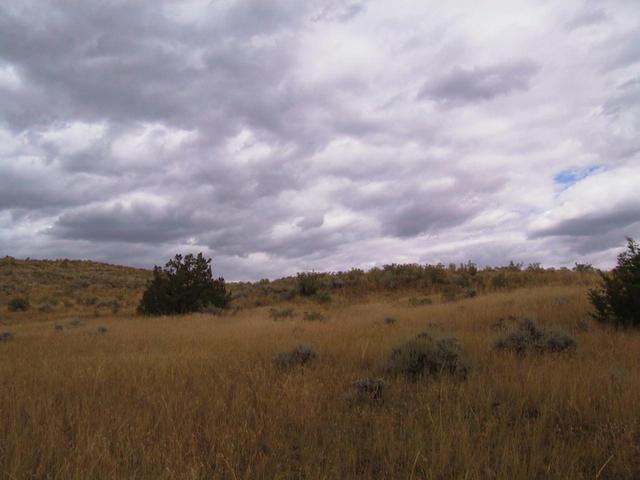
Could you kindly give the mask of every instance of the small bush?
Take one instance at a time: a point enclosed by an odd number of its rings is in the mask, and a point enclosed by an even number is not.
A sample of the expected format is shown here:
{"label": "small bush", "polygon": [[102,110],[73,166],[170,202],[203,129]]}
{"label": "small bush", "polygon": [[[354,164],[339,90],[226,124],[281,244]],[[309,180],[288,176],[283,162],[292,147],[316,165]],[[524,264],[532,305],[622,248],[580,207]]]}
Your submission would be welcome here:
{"label": "small bush", "polygon": [[319,312],[316,312],[313,311],[309,312],[304,312],[303,319],[307,321],[323,321],[327,320],[327,317],[323,314]]}
{"label": "small bush", "polygon": [[518,316],[510,315],[505,318],[502,317],[498,319],[490,325],[491,330],[499,332],[507,330],[509,327],[509,325],[513,325],[513,323],[518,321]]}
{"label": "small bush", "polygon": [[394,325],[397,321],[398,320],[394,317],[390,316],[386,316],[384,319],[384,323],[387,325]]}
{"label": "small bush", "polygon": [[382,378],[372,378],[368,377],[355,380],[352,384],[353,394],[352,401],[355,403],[381,403],[383,399],[384,390],[386,383]]}
{"label": "small bush", "polygon": [[442,297],[444,301],[451,302],[467,298],[472,298],[476,296],[477,292],[475,288],[464,288],[453,285],[451,285],[444,288],[442,292]]}
{"label": "small bush", "polygon": [[433,300],[427,297],[420,298],[414,297],[410,297],[412,298],[409,298],[408,302],[410,306],[422,306],[429,305],[433,304]]}
{"label": "small bush", "polygon": [[627,250],[619,255],[617,259],[617,265],[609,274],[601,273],[602,283],[600,289],[590,290],[589,295],[590,300],[595,310],[591,317],[600,322],[621,327],[640,327],[640,245],[632,239],[628,237]]}
{"label": "small bush", "polygon": [[576,341],[561,330],[543,328],[530,319],[524,318],[520,322],[514,331],[504,336],[497,339],[494,344],[494,349],[509,351],[520,355],[524,355],[530,353],[554,353],[568,351],[576,348]]}
{"label": "small bush", "polygon": [[286,369],[298,366],[304,366],[310,364],[317,356],[316,352],[311,347],[304,345],[299,345],[292,350],[285,352],[281,352],[274,356],[273,361],[276,367],[280,369]]}
{"label": "small bush", "polygon": [[444,374],[456,376],[465,379],[470,370],[470,364],[456,340],[452,338],[443,338],[435,340],[425,337],[411,340],[393,349],[389,355],[385,369],[386,373],[392,376],[403,376],[414,382],[425,377],[437,377]]}
{"label": "small bush", "polygon": [[30,303],[28,299],[24,297],[14,297],[9,301],[8,306],[9,310],[13,312],[23,311],[27,311],[30,307]]}
{"label": "small bush", "polygon": [[290,318],[294,317],[295,313],[294,309],[293,308],[289,308],[279,309],[271,308],[269,312],[270,316],[274,321],[276,320],[280,320],[286,318]]}
{"label": "small bush", "polygon": [[416,339],[433,341],[433,337],[430,332],[426,331],[422,331],[416,335]]}
{"label": "small bush", "polygon": [[13,332],[7,331],[3,331],[5,332],[0,333],[0,341],[6,341],[13,340],[15,336]]}
{"label": "small bush", "polygon": [[314,296],[314,298],[317,302],[322,303],[330,303],[332,299],[330,294],[326,291],[322,290],[323,291],[318,291]]}
{"label": "small bush", "polygon": [[38,306],[38,311],[44,313],[49,313],[53,310],[52,306],[48,303],[45,303]]}
{"label": "small bush", "polygon": [[69,325],[72,327],[77,328],[83,325],[82,321],[79,319],[77,318],[70,320]]}
{"label": "small bush", "polygon": [[315,295],[320,289],[321,284],[319,274],[312,272],[302,272],[297,275],[298,290],[301,296],[309,297]]}

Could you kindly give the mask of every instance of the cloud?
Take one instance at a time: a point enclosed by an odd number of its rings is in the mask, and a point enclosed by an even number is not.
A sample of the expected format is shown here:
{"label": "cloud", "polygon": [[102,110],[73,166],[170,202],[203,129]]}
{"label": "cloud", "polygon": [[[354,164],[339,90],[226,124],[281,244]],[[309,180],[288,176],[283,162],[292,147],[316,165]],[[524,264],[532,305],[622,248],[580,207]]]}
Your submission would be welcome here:
{"label": "cloud", "polygon": [[237,0],[229,2],[144,0],[133,3],[88,1],[73,5],[62,0],[24,1],[0,5],[0,255],[78,257],[145,266],[163,263],[178,251],[205,251],[226,277],[236,279],[271,277],[306,269],[330,270],[392,262],[476,261],[490,263],[518,261],[570,266],[579,255],[608,266],[615,261],[615,246],[624,246],[624,235],[639,235],[635,189],[640,175],[638,59],[637,2],[617,0],[607,6],[574,0],[562,5],[521,0],[485,11],[468,1],[449,3],[409,1],[390,7],[387,1],[322,0],[318,2]]}
{"label": "cloud", "polygon": [[511,92],[523,91],[529,88],[531,78],[539,70],[540,66],[530,59],[521,59],[504,63],[486,66],[477,66],[470,68],[455,67],[443,76],[434,80],[428,80],[417,97],[421,99],[428,98],[447,103],[469,102],[489,100],[501,95],[505,95]]}
{"label": "cloud", "polygon": [[186,239],[206,228],[206,218],[198,218],[198,213],[170,206],[158,206],[147,203],[135,202],[128,205],[117,202],[111,206],[85,207],[62,214],[47,233],[59,238],[76,239],[94,241],[116,241],[128,243],[144,243],[149,244],[164,243],[171,240]]}
{"label": "cloud", "polygon": [[600,6],[586,5],[583,9],[575,13],[565,24],[565,26],[569,31],[594,25],[604,22],[609,18],[604,9]]}
{"label": "cloud", "polygon": [[633,208],[626,210],[619,210],[607,212],[600,212],[588,214],[579,217],[566,219],[551,227],[536,231],[534,235],[539,237],[550,236],[568,236],[572,237],[583,236],[595,236],[599,234],[607,233],[613,230],[633,225],[640,222],[640,208]]}

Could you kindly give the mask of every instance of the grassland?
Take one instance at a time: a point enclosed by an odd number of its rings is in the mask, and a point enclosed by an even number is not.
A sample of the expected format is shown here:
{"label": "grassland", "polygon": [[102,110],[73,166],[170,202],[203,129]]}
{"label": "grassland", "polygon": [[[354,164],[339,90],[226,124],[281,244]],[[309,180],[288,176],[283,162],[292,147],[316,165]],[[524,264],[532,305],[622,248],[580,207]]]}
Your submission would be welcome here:
{"label": "grassland", "polygon": [[[640,478],[640,333],[610,330],[585,320],[589,309],[586,292],[591,279],[559,272],[531,285],[483,292],[475,297],[445,302],[435,294],[431,305],[408,301],[420,292],[403,289],[365,296],[334,295],[330,303],[298,298],[278,302],[276,308],[293,308],[294,316],[274,321],[264,298],[224,314],[150,318],[132,315],[137,290],[123,287],[121,312],[99,311],[75,303],[51,311],[3,312],[6,325],[16,336],[0,344],[0,478],[278,479],[406,478],[525,479],[635,479]],[[353,402],[352,381],[377,374],[392,347],[424,330],[457,338],[473,364],[467,380],[444,377],[414,382],[388,377],[382,403]],[[492,351],[496,319],[522,314],[539,319],[540,324],[560,326],[577,340],[578,348],[571,354],[544,354],[522,357]],[[273,355],[298,344],[311,345],[319,355],[311,365],[284,371],[274,368]],[[37,300],[54,296],[53,291],[32,279],[24,288]],[[86,287],[102,302],[101,291],[117,297],[117,286]],[[304,311],[322,312],[326,321],[305,321]],[[384,323],[387,315],[398,319],[394,324]],[[79,316],[81,323],[73,326],[68,321]]]}

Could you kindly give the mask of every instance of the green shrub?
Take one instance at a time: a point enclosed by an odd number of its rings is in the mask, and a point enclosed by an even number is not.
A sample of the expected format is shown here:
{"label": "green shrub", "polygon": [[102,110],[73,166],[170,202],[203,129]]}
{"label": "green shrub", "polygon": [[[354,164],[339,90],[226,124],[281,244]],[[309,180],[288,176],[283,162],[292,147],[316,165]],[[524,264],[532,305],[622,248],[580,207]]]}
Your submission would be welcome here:
{"label": "green shrub", "polygon": [[437,377],[443,374],[466,378],[470,370],[470,363],[462,351],[456,340],[452,338],[433,339],[429,337],[423,337],[410,340],[392,350],[388,357],[385,370],[388,375],[405,377],[414,382],[425,377]]}
{"label": "green shrub", "polygon": [[459,286],[453,285],[448,285],[443,289],[442,293],[442,297],[444,301],[450,302],[455,301],[466,298],[472,298],[476,296],[477,292],[475,288],[464,288]]}
{"label": "green shrub", "polygon": [[224,278],[213,279],[210,263],[212,259],[205,259],[201,252],[196,257],[191,254],[184,256],[178,254],[165,265],[164,269],[154,267],[152,280],[149,282],[138,307],[138,313],[150,315],[181,314],[199,311],[207,307],[212,306],[223,308],[227,306],[230,297],[226,292]]}
{"label": "green shrub", "polygon": [[315,311],[307,312],[305,311],[303,315],[303,319],[307,321],[324,321],[328,318],[325,315],[319,312],[313,312]]}
{"label": "green shrub", "polygon": [[332,298],[331,299],[331,295],[326,291],[322,290],[317,292],[314,296],[314,298],[317,302],[322,303],[330,303]]}
{"label": "green shrub", "polygon": [[69,322],[69,326],[76,328],[77,328],[83,325],[82,321],[80,319],[76,318],[74,319],[73,319]]}
{"label": "green shrub", "polygon": [[433,303],[432,299],[425,297],[420,298],[414,297],[410,297],[412,298],[409,298],[408,302],[410,306],[421,306],[434,304]]}
{"label": "green shrub", "polygon": [[350,400],[354,403],[374,403],[372,404],[382,403],[384,398],[384,389],[387,383],[381,378],[374,378],[369,377],[357,379],[352,384],[353,394]]}
{"label": "green shrub", "polygon": [[269,312],[270,316],[273,320],[280,320],[286,318],[290,318],[294,317],[296,311],[292,308],[287,308],[281,309],[271,308]]}
{"label": "green shrub", "polygon": [[22,311],[27,311],[30,307],[30,303],[28,299],[24,297],[14,297],[9,301],[8,306],[9,310],[13,312]]}
{"label": "green shrub", "polygon": [[426,331],[422,331],[416,335],[416,339],[433,341],[433,336],[430,332]]}
{"label": "green shrub", "polygon": [[619,255],[617,259],[617,266],[608,274],[600,272],[602,283],[600,288],[590,290],[589,295],[590,300],[595,310],[592,314],[593,318],[600,322],[622,327],[640,327],[640,246],[633,239],[627,238],[627,250]]}
{"label": "green shrub", "polygon": [[301,272],[303,273],[298,273],[297,278],[298,290],[301,296],[309,297],[315,295],[319,290],[321,286],[320,278],[318,274],[313,272]]}
{"label": "green shrub", "polygon": [[0,342],[3,341],[9,341],[14,339],[15,335],[13,332],[7,331],[3,331],[5,332],[0,333]]}
{"label": "green shrub", "polygon": [[532,320],[527,318],[523,318],[515,329],[504,336],[497,339],[494,344],[494,349],[509,351],[521,355],[525,355],[529,353],[557,353],[572,350],[576,348],[576,341],[571,337],[559,329],[550,329],[544,328],[538,325]]}
{"label": "green shrub", "polygon": [[280,369],[286,369],[298,366],[304,366],[310,364],[317,356],[316,352],[311,347],[304,345],[299,345],[290,351],[288,351],[279,353],[273,357],[273,361],[276,367]]}

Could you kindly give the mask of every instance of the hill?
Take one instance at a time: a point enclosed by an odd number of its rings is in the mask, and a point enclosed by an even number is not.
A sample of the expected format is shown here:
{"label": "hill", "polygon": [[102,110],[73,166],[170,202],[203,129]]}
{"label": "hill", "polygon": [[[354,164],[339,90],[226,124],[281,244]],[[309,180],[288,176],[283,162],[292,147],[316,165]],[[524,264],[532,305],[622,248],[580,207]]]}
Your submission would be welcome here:
{"label": "hill", "polygon": [[18,297],[27,299],[30,305],[29,317],[50,319],[71,315],[89,315],[94,316],[133,312],[151,272],[147,270],[82,260],[35,260],[31,259],[21,260],[10,257],[0,258],[0,304],[5,318],[15,318],[16,315],[6,309],[10,299]]}
{"label": "hill", "polygon": [[[255,282],[234,282],[227,284],[232,296],[231,306],[234,310],[253,307],[274,306],[289,302],[320,304],[331,302],[345,303],[375,301],[382,299],[405,298],[406,302],[421,303],[448,302],[490,293],[521,288],[547,286],[592,285],[597,276],[593,270],[545,269],[536,264],[527,266],[512,263],[506,266],[479,268],[469,263],[457,265],[390,264],[368,270],[353,269],[341,272],[311,272],[274,280],[265,279]],[[26,312],[11,312],[7,305],[15,297],[27,299],[29,303],[28,318],[32,320],[52,320],[73,316],[84,316],[133,315],[147,282],[152,277],[149,270],[83,260],[39,260],[5,257],[0,260],[0,320],[7,324],[27,317]]]}

